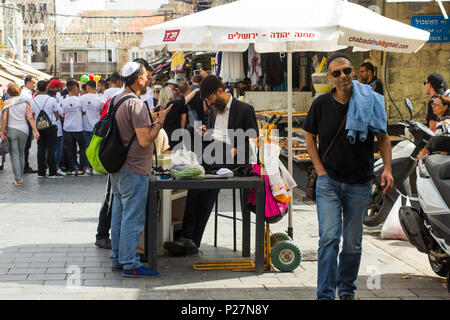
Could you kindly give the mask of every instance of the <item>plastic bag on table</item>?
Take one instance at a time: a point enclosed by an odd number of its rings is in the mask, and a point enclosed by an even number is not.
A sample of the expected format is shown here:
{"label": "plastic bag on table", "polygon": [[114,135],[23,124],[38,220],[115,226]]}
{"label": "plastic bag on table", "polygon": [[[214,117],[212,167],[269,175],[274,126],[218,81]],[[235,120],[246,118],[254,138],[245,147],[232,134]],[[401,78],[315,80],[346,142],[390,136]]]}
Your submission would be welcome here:
{"label": "plastic bag on table", "polygon": [[175,152],[172,157],[172,161],[170,167],[170,171],[173,177],[177,179],[200,180],[205,178],[205,171],[203,167],[199,163],[195,154],[193,152],[182,149]]}
{"label": "plastic bag on table", "polygon": [[[399,218],[399,211],[402,206],[402,196],[399,196],[393,206],[382,228],[381,235],[382,239],[390,239],[407,240],[407,238],[400,223]],[[406,199],[406,206],[411,206],[410,200],[408,196]]]}

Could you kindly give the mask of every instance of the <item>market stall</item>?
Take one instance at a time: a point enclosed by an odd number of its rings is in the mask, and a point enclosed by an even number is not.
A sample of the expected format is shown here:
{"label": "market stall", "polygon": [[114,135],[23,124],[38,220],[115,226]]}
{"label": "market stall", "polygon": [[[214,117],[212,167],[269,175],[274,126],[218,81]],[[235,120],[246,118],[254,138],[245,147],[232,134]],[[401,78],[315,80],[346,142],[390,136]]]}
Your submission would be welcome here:
{"label": "market stall", "polygon": [[[140,47],[150,47],[161,49],[166,46],[172,51],[203,51],[242,52],[248,49],[249,44],[253,42],[256,52],[287,52],[288,80],[287,91],[288,159],[288,168],[292,175],[293,170],[292,139],[292,52],[334,52],[351,46],[359,50],[376,50],[403,53],[412,53],[418,51],[429,38],[429,33],[380,15],[359,5],[341,0],[299,0],[295,1],[281,0],[274,2],[270,0],[240,0],[154,26],[143,30],[143,40]],[[289,220],[289,234],[292,235],[292,214],[290,209]]]}

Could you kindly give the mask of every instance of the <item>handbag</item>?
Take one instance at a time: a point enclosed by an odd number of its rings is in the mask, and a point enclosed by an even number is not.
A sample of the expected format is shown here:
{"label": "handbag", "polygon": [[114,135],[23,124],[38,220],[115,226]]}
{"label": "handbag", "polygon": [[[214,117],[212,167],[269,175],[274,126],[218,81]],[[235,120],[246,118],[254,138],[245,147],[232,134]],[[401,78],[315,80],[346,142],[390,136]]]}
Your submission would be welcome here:
{"label": "handbag", "polygon": [[[0,156],[2,156],[8,153],[9,153],[10,149],[9,139],[8,138],[5,140],[0,140]],[[6,123],[5,127],[7,128],[8,118],[8,110],[6,110],[7,115],[6,116]],[[0,114],[1,116],[1,112]]]}
{"label": "handbag", "polygon": [[[318,176],[315,168],[313,164],[312,166],[309,167],[308,172],[308,180],[306,189],[306,193],[305,197],[314,201],[316,200],[316,184]],[[338,136],[344,127],[347,117],[347,112],[342,122],[339,129],[338,130],[324,154],[323,158],[321,159],[322,163],[324,163],[331,148],[335,142]]]}
{"label": "handbag", "polygon": [[0,142],[1,140],[0,145],[0,156],[4,155],[8,153],[9,153],[10,149],[10,147],[9,140],[7,139],[3,141],[1,139]]}

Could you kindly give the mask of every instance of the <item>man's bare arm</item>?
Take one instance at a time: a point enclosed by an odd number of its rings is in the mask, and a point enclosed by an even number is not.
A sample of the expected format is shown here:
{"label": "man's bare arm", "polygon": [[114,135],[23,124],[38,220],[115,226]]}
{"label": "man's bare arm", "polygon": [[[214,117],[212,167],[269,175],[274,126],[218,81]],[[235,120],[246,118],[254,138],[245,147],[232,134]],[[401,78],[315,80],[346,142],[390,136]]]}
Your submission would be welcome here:
{"label": "man's bare arm", "polygon": [[314,135],[310,133],[306,133],[306,142],[307,150],[318,175],[319,176],[327,174],[327,173],[320,158],[316,143],[317,135]]}
{"label": "man's bare arm", "polygon": [[387,134],[376,134],[381,156],[383,161],[384,169],[381,178],[381,185],[386,187],[382,192],[386,193],[393,188],[394,180],[392,174],[392,149],[390,139]]}

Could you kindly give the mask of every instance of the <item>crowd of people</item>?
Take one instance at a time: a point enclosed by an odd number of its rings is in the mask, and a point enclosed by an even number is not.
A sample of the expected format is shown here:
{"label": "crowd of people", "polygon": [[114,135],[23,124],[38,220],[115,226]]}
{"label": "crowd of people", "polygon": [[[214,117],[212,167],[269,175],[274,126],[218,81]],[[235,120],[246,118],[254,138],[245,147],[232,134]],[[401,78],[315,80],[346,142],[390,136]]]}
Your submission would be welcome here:
{"label": "crowd of people", "polygon": [[[2,106],[0,139],[9,141],[11,165],[13,169],[15,185],[22,185],[24,174],[38,174],[38,178],[62,178],[68,175],[75,176],[88,176],[94,173],[85,154],[93,129],[100,118],[106,114],[108,101],[124,91],[123,79],[118,73],[114,73],[107,79],[96,82],[92,80],[82,84],[71,77],[65,83],[56,78],[38,81],[33,76],[27,76],[22,87],[11,82],[2,100]],[[175,105],[169,114],[159,141],[173,147],[180,141],[168,139],[173,131],[186,128],[187,114],[192,109],[191,118],[205,121],[208,111],[199,97],[198,84],[203,77],[197,75],[190,84],[184,81],[179,83],[172,79],[167,82],[164,87],[160,85],[152,85],[150,78],[146,84],[146,90],[141,97],[152,114],[159,105],[166,106],[170,101]],[[37,144],[37,171],[30,167],[28,157],[33,137]],[[3,170],[6,157],[0,156],[0,170]],[[40,121],[49,125],[44,128],[36,128]],[[148,63],[143,59],[136,60],[149,68]]]}

